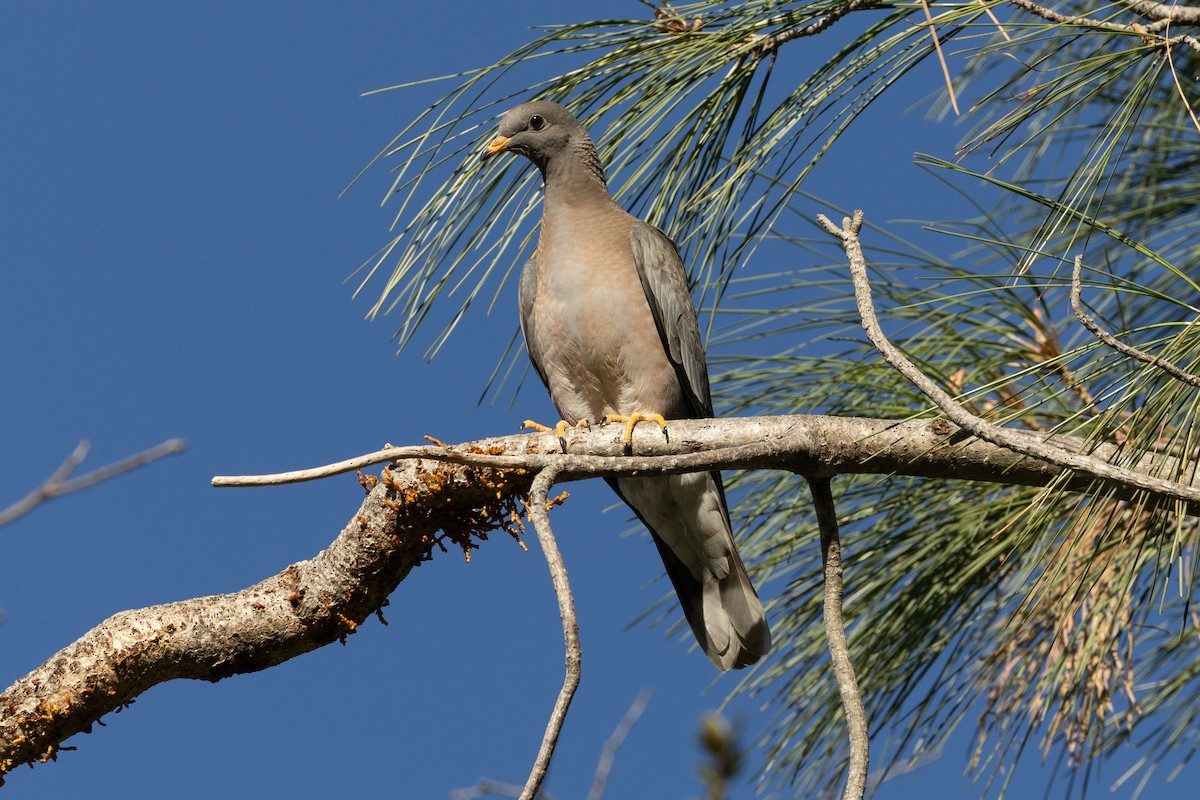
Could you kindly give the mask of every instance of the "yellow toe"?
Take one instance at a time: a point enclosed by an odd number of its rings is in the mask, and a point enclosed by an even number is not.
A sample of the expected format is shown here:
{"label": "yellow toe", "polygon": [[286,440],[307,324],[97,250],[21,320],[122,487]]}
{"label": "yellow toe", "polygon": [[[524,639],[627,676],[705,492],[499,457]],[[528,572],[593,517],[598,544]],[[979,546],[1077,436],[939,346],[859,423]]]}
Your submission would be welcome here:
{"label": "yellow toe", "polygon": [[563,438],[566,430],[571,429],[586,428],[590,430],[591,426],[590,421],[586,419],[582,419],[576,423],[572,424],[565,420],[561,420],[552,427],[544,425],[532,420],[525,420],[522,424],[522,429],[528,429],[540,432],[555,432],[560,439]]}
{"label": "yellow toe", "polygon": [[625,426],[623,441],[627,446],[631,445],[633,430],[637,423],[647,421],[656,423],[666,436],[667,431],[666,420],[661,414],[637,412],[627,416],[623,415],[611,414],[605,416],[604,423],[622,422]]}

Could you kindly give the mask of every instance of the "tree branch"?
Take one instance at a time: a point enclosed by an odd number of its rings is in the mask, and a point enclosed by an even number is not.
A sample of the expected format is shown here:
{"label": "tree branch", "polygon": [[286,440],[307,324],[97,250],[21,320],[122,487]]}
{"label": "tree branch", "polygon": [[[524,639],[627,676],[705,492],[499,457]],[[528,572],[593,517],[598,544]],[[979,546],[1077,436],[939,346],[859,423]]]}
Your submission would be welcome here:
{"label": "tree branch", "polygon": [[755,51],[764,56],[777,50],[784,44],[795,39],[817,35],[828,29],[842,18],[854,12],[882,5],[887,0],[851,0],[845,4],[832,8],[829,12],[810,23],[786,29],[774,34],[758,37],[755,41]]}
{"label": "tree branch", "polygon": [[[596,477],[678,473],[710,469],[782,469],[801,474],[893,474],[946,479],[978,480],[1012,485],[1043,486],[1062,478],[1063,466],[1016,453],[1006,447],[971,437],[971,433],[941,418],[898,421],[868,418],[797,415],[670,421],[671,442],[665,441],[657,429],[636,428],[633,435],[634,456],[626,456],[621,425],[598,426],[591,431],[571,431],[565,455],[555,434],[525,434],[492,438],[453,446],[392,447],[325,467],[257,476],[218,476],[213,479],[214,486],[264,486],[323,477],[391,460],[426,459],[482,468],[540,470],[554,463],[559,467],[558,483]],[[1087,452],[1095,460],[1115,459],[1122,453],[1116,445],[1088,443],[1077,437],[1026,432],[1026,438],[1053,446],[1056,451]],[[1178,473],[1181,463],[1171,456],[1148,452],[1130,467],[1146,475]],[[1091,488],[1095,478],[1079,475],[1066,481],[1065,488],[1081,492]],[[1135,489],[1121,480],[1102,479],[1122,497],[1132,497]],[[1166,499],[1187,500],[1168,486],[1148,490]],[[1182,486],[1200,490],[1199,482]]]}
{"label": "tree branch", "polygon": [[1147,16],[1154,16],[1156,21],[1144,26],[1138,23],[1124,24],[1083,17],[1065,15],[1029,0],[1009,0],[1012,4],[1029,13],[1051,22],[1123,33],[1133,34],[1143,37],[1147,43],[1162,48],[1168,48],[1176,44],[1183,43],[1200,53],[1200,41],[1189,35],[1153,38],[1173,24],[1183,23],[1188,15],[1176,17],[1148,14],[1139,7],[1142,5],[1163,7],[1156,3],[1132,4],[1130,9]]}
{"label": "tree branch", "polygon": [[1149,474],[1113,464],[1096,455],[1069,451],[1030,433],[1001,427],[973,415],[908,361],[883,333],[875,314],[864,256],[859,239],[863,218],[862,211],[855,211],[853,219],[845,219],[840,229],[821,214],[817,220],[833,235],[841,239],[848,258],[861,320],[868,337],[887,362],[919,388],[949,419],[975,436],[1014,452],[1033,457],[1094,478],[1110,481],[1167,496],[1173,496],[1191,503],[1200,502],[1200,487],[1162,479]]}
{"label": "tree branch", "polygon": [[614,765],[616,752],[646,708],[652,693],[647,687],[640,691],[616,728],[604,744],[600,759],[597,765],[588,795],[586,800],[602,800],[609,776]]}
{"label": "tree branch", "polygon": [[20,500],[0,511],[0,528],[27,514],[40,504],[54,498],[79,491],[167,456],[183,452],[187,447],[182,439],[175,438],[167,440],[151,448],[131,455],[121,460],[99,468],[71,480],[70,475],[82,464],[90,450],[90,443],[86,440],[81,441],[67,458],[42,484]]}
{"label": "tree branch", "polygon": [[[519,797],[523,787],[484,778],[479,780],[472,786],[452,791],[448,794],[449,800],[474,800],[492,795],[497,795],[515,798]],[[553,796],[542,791],[538,796],[538,800],[553,800]]]}
{"label": "tree branch", "polygon": [[1054,23],[1100,29],[1125,33],[1135,33],[1134,29],[1130,25],[1105,21],[1086,17],[1066,15],[1045,7],[1030,0],[1008,0],[1015,6],[1033,15]]}
{"label": "tree branch", "polygon": [[[590,477],[719,469],[769,468],[813,475],[853,473],[898,474],[1039,486],[1060,480],[1069,490],[1095,489],[1090,474],[1063,479],[1063,467],[975,438],[943,419],[889,420],[811,416],[672,421],[669,444],[657,431],[634,430],[634,446],[641,456],[625,457],[621,425],[571,432],[564,455],[555,433],[501,437],[450,447],[393,448],[385,452],[406,461],[383,471],[356,514],[326,550],[240,592],[121,612],[106,620],[0,694],[0,774],[25,763],[54,758],[61,743],[158,683],[182,677],[215,681],[231,675],[263,669],[345,637],[385,604],[388,594],[436,549],[454,545],[466,553],[491,531],[512,531],[520,497],[529,491],[533,476],[553,465],[558,483]],[[1083,450],[1085,443],[1073,437],[1027,436],[1058,453]],[[1166,455],[1148,454],[1133,466],[1148,473],[1177,469],[1178,461]],[[1102,445],[1089,449],[1090,461],[1118,457],[1116,446]],[[1150,491],[1166,499],[1190,497],[1156,483]],[[1117,478],[1104,480],[1129,496],[1134,491]]]}
{"label": "tree branch", "polygon": [[[601,800],[607,781],[615,760],[616,752],[640,717],[649,701],[651,693],[649,689],[643,689],[634,700],[617,726],[604,745],[594,776],[592,785],[588,795],[588,800]],[[455,790],[449,793],[450,800],[472,800],[494,794],[516,798],[520,796],[524,787],[500,782],[485,778],[479,780],[472,786]],[[537,800],[552,800],[552,796],[543,789],[538,789]]]}
{"label": "tree branch", "polygon": [[847,723],[850,752],[848,772],[843,794],[843,800],[861,800],[865,793],[869,756],[869,736],[864,707],[851,660],[842,615],[843,586],[840,552],[841,544],[829,477],[805,476],[812,494],[820,535],[824,577],[824,614],[825,630],[836,681],[842,700]]}
{"label": "tree branch", "polygon": [[1182,382],[1194,387],[1200,387],[1200,377],[1184,370],[1163,358],[1153,355],[1120,341],[1099,326],[1094,319],[1083,310],[1081,298],[1081,281],[1082,255],[1075,258],[1073,267],[1070,300],[1073,311],[1081,323],[1101,341],[1123,355],[1141,362],[1157,367]]}
{"label": "tree branch", "polygon": [[353,634],[359,624],[385,604],[388,594],[417,566],[431,558],[433,550],[452,543],[466,552],[491,531],[511,526],[517,498],[529,489],[529,474],[449,466],[413,460],[397,470],[386,469],[346,527],[324,551],[242,591],[122,612],[110,617],[0,694],[0,776],[21,764],[55,759],[61,743],[76,733],[90,731],[95,720],[126,705],[151,686],[179,677],[215,681],[232,675],[261,670]]}
{"label": "tree branch", "polygon": [[[1173,4],[1165,4],[1143,0],[1122,0],[1122,3],[1132,11],[1155,21],[1155,24],[1164,27],[1169,24],[1182,25],[1200,25],[1200,8]],[[1155,26],[1145,26],[1151,28]]]}
{"label": "tree branch", "polygon": [[563,628],[565,651],[565,672],[564,681],[549,719],[540,749],[529,777],[520,796],[521,800],[534,800],[546,775],[567,713],[580,681],[581,667],[581,649],[573,600],[564,564],[549,523],[548,509],[552,502],[548,497],[549,489],[553,486],[558,470],[551,465],[539,472],[530,489],[527,510],[529,519],[533,524],[549,568],[557,597]]}

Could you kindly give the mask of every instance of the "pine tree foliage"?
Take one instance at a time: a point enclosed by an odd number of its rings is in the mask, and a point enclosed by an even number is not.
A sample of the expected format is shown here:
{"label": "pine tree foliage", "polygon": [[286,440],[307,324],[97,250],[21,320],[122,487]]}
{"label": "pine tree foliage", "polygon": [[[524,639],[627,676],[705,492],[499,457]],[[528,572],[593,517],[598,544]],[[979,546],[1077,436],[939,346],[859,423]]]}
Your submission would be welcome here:
{"label": "pine tree foliage", "polygon": [[[865,232],[874,290],[888,333],[909,357],[974,413],[1010,427],[1118,443],[1130,463],[1149,451],[1176,455],[1174,479],[1193,480],[1200,456],[1197,385],[1169,374],[1156,359],[1199,374],[1200,152],[1200,12],[1148,3],[904,2],[746,0],[646,6],[639,18],[553,27],[493,65],[448,78],[454,88],[409,124],[376,159],[394,170],[395,236],[358,274],[360,291],[377,295],[372,312],[398,315],[400,347],[433,318],[446,320],[429,349],[433,354],[474,303],[494,304],[530,251],[541,186],[531,169],[480,169],[476,157],[502,110],[531,96],[564,101],[591,128],[622,204],[676,236],[710,315],[716,406],[729,414],[826,413],[903,419],[932,413],[928,400],[886,365],[862,336],[841,252],[813,225],[804,179],[872,104],[891,94],[930,94],[909,75],[917,66],[946,65],[929,125],[966,124],[957,152],[913,155],[964,197],[962,217],[928,226],[942,233],[936,253],[879,226]],[[1200,738],[1193,710],[1200,669],[1200,621],[1191,605],[1198,526],[1182,504],[1146,497],[1119,499],[1103,486],[1083,494],[1066,491],[886,476],[838,478],[852,654],[876,739],[898,763],[935,754],[956,727],[974,724],[978,743],[969,763],[982,794],[1000,795],[1016,758],[1055,756],[1074,791],[1085,792],[1091,769],[1126,741],[1137,741],[1143,760],[1123,780],[1134,786],[1161,763],[1185,764]],[[790,476],[754,472],[735,477],[744,553],[770,587],[777,651],[744,679],[738,690],[761,697],[772,718],[763,742],[771,768],[765,780],[813,797],[842,771],[826,767],[844,757],[841,710],[819,624],[820,554],[803,484]],[[1071,313],[1071,276],[1076,255],[1081,257],[1081,303],[1100,328],[1149,356],[1138,361],[1102,342]],[[524,359],[516,336],[492,380],[498,386]],[[532,65],[552,78],[525,85]],[[983,193],[997,203],[971,205]]]}

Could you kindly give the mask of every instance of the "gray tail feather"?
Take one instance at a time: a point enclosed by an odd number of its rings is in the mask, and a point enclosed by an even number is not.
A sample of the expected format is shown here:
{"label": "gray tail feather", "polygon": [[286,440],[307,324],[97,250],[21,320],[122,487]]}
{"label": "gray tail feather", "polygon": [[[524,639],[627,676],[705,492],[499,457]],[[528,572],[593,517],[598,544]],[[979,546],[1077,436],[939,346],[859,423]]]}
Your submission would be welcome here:
{"label": "gray tail feather", "polygon": [[[731,569],[726,577],[718,581],[717,592],[706,593],[703,585],[666,545],[656,535],[652,535],[688,622],[698,642],[714,665],[723,670],[742,668],[755,663],[770,651],[771,637],[764,610],[736,549],[730,551]],[[709,630],[723,631],[724,635],[717,637],[710,636]]]}
{"label": "gray tail feather", "polygon": [[[722,670],[741,668],[754,664],[770,651],[771,636],[762,604],[751,582],[730,533],[730,569],[726,577],[718,581],[717,591],[706,593],[703,583],[695,578],[691,571],[653,531],[637,509],[630,505],[620,490],[615,479],[606,479],[610,486],[638,516],[650,532],[695,638],[715,666]],[[720,473],[712,473],[721,498],[722,510],[727,508]],[[722,633],[719,639],[710,635],[710,630]],[[729,525],[728,511],[724,511],[727,529]]]}

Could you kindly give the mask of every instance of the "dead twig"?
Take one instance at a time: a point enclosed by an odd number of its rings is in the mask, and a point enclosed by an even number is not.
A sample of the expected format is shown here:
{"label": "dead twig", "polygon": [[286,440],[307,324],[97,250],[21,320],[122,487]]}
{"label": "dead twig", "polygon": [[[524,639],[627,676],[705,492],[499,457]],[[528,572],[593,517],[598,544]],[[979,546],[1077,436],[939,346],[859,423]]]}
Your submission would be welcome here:
{"label": "dead twig", "polygon": [[1081,299],[1081,284],[1082,254],[1074,259],[1070,297],[1071,306],[1078,320],[1102,342],[1123,355],[1158,368],[1180,381],[1194,387],[1200,387],[1200,376],[1193,374],[1158,356],[1153,355],[1120,341],[1099,326],[1094,319],[1084,311]]}
{"label": "dead twig", "polygon": [[841,240],[847,256],[862,324],[869,339],[886,361],[925,394],[952,422],[981,439],[1023,455],[1037,458],[1065,469],[1102,480],[1117,481],[1131,487],[1161,494],[1171,494],[1177,491],[1189,501],[1200,500],[1200,489],[1116,465],[1085,453],[1072,452],[1051,444],[1053,440],[993,424],[970,413],[932,380],[919,371],[884,335],[874,309],[864,256],[859,239],[863,218],[862,210],[855,210],[853,219],[845,218],[840,229],[822,214],[817,220],[830,233]]}
{"label": "dead twig", "polygon": [[183,439],[174,438],[110,464],[99,468],[75,478],[69,478],[85,459],[90,450],[90,443],[86,440],[81,441],[67,458],[42,484],[18,501],[0,511],[0,528],[27,514],[43,502],[90,487],[101,482],[133,470],[169,455],[180,453],[187,449]]}
{"label": "dead twig", "polygon": [[872,8],[883,4],[886,0],[852,0],[844,4],[833,8],[826,14],[808,24],[791,27],[774,34],[754,38],[754,50],[762,57],[775,52],[784,44],[795,39],[817,35],[826,30],[842,18],[854,12]]}
{"label": "dead twig", "polygon": [[605,743],[593,779],[587,800],[601,800],[619,748],[644,711],[652,694],[647,687],[638,694],[618,725]]}
{"label": "dead twig", "polygon": [[[650,689],[643,689],[635,699],[604,745],[594,776],[592,785],[588,795],[588,800],[600,800],[604,791],[615,760],[616,752],[646,708],[651,696]],[[493,794],[516,798],[522,795],[524,787],[482,778],[472,786],[450,792],[449,796],[450,800],[474,800]],[[537,800],[552,800],[552,796],[543,789],[538,789]]]}
{"label": "dead twig", "polygon": [[563,627],[565,650],[565,672],[564,681],[550,716],[540,749],[529,777],[520,796],[521,800],[534,800],[546,775],[567,713],[580,681],[581,667],[581,650],[574,604],[564,564],[549,523],[548,508],[552,503],[547,496],[558,474],[558,469],[552,466],[540,471],[532,483],[529,494],[528,517],[533,524],[549,568],[556,593]]}
{"label": "dead twig", "polygon": [[[523,787],[487,779],[481,779],[472,786],[450,792],[448,800],[474,800],[492,795],[516,798],[520,795]],[[538,796],[538,800],[553,800],[551,795],[541,792]]]}
{"label": "dead twig", "polygon": [[846,716],[850,751],[849,764],[842,800],[861,800],[865,792],[869,758],[869,736],[864,707],[851,660],[842,615],[843,592],[840,538],[829,478],[805,476],[812,494],[819,530],[824,570],[824,625],[835,677]]}

